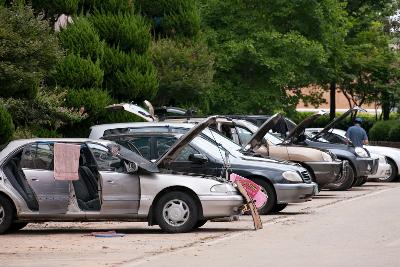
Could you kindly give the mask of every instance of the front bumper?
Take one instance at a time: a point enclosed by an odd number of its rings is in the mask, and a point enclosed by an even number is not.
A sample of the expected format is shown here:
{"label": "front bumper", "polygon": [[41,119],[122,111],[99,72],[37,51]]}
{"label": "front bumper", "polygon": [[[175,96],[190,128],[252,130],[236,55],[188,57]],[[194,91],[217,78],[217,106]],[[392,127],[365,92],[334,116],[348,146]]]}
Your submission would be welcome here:
{"label": "front bumper", "polygon": [[378,166],[377,170],[375,174],[368,175],[368,179],[384,178],[388,178],[391,174],[392,170],[391,165],[387,163],[379,163]]}
{"label": "front bumper", "polygon": [[281,204],[286,203],[299,203],[311,200],[314,195],[318,194],[318,185],[315,183],[300,183],[298,184],[274,184],[275,189],[277,197],[277,203]]}
{"label": "front bumper", "polygon": [[330,183],[333,183],[338,179],[340,172],[341,174],[342,162],[338,160],[337,161],[325,162],[303,162],[306,164],[311,167],[314,173],[315,179],[317,184],[321,187]]}
{"label": "front bumper", "polygon": [[372,175],[376,173],[378,168],[379,163],[379,159],[378,158],[374,159],[370,158],[363,158],[357,157],[355,161],[356,161],[357,167],[356,165],[357,171],[357,177],[364,176]]}
{"label": "front bumper", "polygon": [[227,195],[215,196],[211,195],[203,196],[199,196],[203,211],[203,217],[206,219],[221,217],[228,217],[233,215],[240,214],[239,208],[244,204],[244,198],[238,194],[233,195]]}

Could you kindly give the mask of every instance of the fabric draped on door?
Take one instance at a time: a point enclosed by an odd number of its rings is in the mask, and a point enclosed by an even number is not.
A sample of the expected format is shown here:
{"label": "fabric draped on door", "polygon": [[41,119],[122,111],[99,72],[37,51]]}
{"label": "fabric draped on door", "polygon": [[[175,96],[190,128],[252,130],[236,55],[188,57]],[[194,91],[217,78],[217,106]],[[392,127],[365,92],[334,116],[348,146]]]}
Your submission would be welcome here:
{"label": "fabric draped on door", "polygon": [[80,145],[61,143],[54,143],[54,176],[56,180],[79,180],[78,168],[79,168],[80,149]]}

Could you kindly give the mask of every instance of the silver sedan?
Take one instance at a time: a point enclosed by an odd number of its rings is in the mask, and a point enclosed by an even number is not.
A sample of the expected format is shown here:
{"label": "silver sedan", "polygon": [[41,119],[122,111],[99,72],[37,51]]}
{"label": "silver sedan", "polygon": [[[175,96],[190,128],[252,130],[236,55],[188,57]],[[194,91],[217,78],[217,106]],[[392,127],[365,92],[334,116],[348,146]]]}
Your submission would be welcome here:
{"label": "silver sedan", "polygon": [[[12,141],[0,153],[0,234],[21,229],[30,222],[57,221],[146,221],[151,225],[158,225],[166,232],[185,232],[201,226],[210,219],[238,214],[239,208],[243,203],[243,198],[232,185],[218,178],[182,175],[161,172],[155,164],[148,161],[137,154],[110,141],[82,139],[28,139]],[[58,144],[72,144],[79,147],[78,153],[79,162],[75,162],[77,179],[65,180],[55,179],[55,166],[61,161],[54,148]],[[72,159],[63,159],[64,162]]]}

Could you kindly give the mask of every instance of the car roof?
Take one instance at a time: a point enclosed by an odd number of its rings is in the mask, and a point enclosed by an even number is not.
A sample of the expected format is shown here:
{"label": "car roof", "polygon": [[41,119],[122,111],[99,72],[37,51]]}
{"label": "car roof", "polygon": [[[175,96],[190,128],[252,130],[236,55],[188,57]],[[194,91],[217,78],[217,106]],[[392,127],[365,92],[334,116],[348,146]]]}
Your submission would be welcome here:
{"label": "car roof", "polygon": [[106,145],[113,141],[105,140],[92,139],[84,138],[31,138],[29,139],[20,139],[14,140],[8,143],[0,152],[0,161],[1,161],[6,158],[9,154],[17,149],[22,146],[30,143],[39,142],[62,142],[75,143],[92,142]]}
{"label": "car roof", "polygon": [[188,129],[192,128],[195,124],[191,123],[183,123],[161,122],[132,122],[130,123],[119,123],[105,124],[92,126],[90,129],[91,129],[89,137],[90,138],[98,139],[104,136],[104,132],[107,130],[126,128],[131,128],[136,127],[140,128],[145,127],[166,127],[171,126],[179,128],[184,128]]}

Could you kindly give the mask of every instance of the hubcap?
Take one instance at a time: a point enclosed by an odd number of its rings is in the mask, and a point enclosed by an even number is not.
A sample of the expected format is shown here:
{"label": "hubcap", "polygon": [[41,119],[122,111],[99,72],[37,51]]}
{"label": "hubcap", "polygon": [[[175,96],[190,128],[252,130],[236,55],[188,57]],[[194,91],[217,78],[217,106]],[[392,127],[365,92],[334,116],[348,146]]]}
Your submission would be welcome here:
{"label": "hubcap", "polygon": [[0,226],[2,224],[5,217],[5,212],[3,207],[0,203]]}
{"label": "hubcap", "polygon": [[168,201],[164,206],[163,211],[163,217],[166,222],[172,226],[180,226],[186,223],[189,218],[190,213],[188,205],[183,201],[178,199]]}

